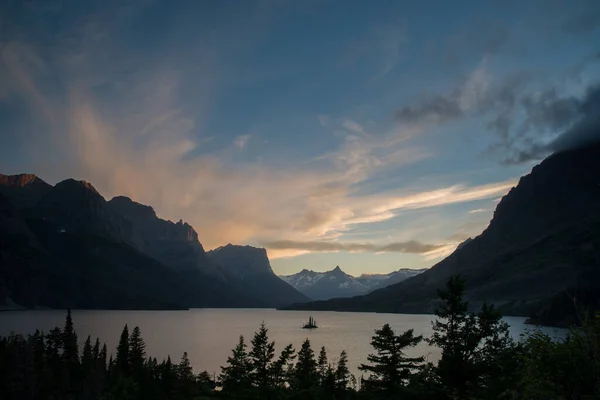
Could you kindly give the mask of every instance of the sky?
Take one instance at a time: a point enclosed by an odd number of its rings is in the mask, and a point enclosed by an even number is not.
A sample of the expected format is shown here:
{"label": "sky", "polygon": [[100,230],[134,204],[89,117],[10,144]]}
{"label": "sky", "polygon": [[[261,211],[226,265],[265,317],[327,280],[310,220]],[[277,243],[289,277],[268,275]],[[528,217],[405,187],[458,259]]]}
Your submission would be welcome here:
{"label": "sky", "polygon": [[600,81],[600,3],[590,0],[388,1],[280,0],[236,1],[148,0],[8,0],[0,8],[0,174],[34,173],[52,185],[68,177],[90,181],[107,200],[121,194],[153,207],[161,218],[193,224],[206,250],[230,243],[266,247],[275,273],[290,274],[305,268],[323,272],[338,265],[349,274],[385,273],[401,268],[428,268],[453,251],[465,239],[478,235],[488,224],[498,201],[538,162],[557,148],[558,139],[589,115]]}

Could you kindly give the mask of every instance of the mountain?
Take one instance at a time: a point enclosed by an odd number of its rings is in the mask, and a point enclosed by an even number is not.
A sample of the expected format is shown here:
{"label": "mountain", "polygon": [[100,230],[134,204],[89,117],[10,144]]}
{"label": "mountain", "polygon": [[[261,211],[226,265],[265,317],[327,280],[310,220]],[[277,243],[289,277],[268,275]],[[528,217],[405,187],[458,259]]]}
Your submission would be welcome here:
{"label": "mountain", "polygon": [[265,249],[248,246],[240,246],[229,244],[208,252],[207,256],[223,273],[229,283],[241,293],[250,297],[258,299],[270,307],[278,307],[298,302],[306,302],[311,300],[274,274]]}
{"label": "mountain", "polygon": [[289,293],[291,302],[308,300],[282,281],[274,282],[268,274],[253,277],[251,287],[274,288],[256,297],[246,294],[251,292],[235,277],[229,277],[209,259],[192,227],[182,221],[175,223],[158,218],[152,208],[123,197],[118,197],[108,202],[89,182],[67,179],[52,187],[33,175],[0,176],[0,303],[3,307],[100,308],[151,308],[226,307],[264,307],[284,304],[282,298]]}
{"label": "mountain", "polygon": [[314,300],[320,300],[329,299],[335,297],[346,297],[355,296],[366,292],[367,287],[358,281],[352,276],[345,273],[337,266],[334,270],[321,273],[312,271],[305,269],[296,274],[288,276],[280,277],[302,293]]}
{"label": "mountain", "polygon": [[427,270],[427,268],[419,269],[403,268],[387,274],[363,274],[357,278],[356,278],[359,282],[368,287],[368,292],[394,284],[415,276]]}
{"label": "mountain", "polygon": [[279,277],[302,293],[314,300],[325,300],[338,297],[351,297],[367,293],[377,288],[385,287],[390,284],[398,282],[423,271],[424,270],[416,270],[404,269],[387,274],[377,275],[378,274],[368,275],[364,274],[359,277],[354,277],[342,271],[339,266],[330,271],[320,273],[305,269],[296,274]]}
{"label": "mountain", "polygon": [[[460,274],[467,282],[467,297],[473,307],[477,307],[484,301],[496,304],[506,315],[532,315],[547,321],[549,303],[560,302],[563,309],[574,309],[572,299],[570,305],[565,306],[564,296],[573,299],[575,293],[588,293],[586,298],[577,297],[578,307],[598,308],[598,296],[589,295],[597,292],[589,286],[589,276],[597,276],[600,262],[600,142],[585,147],[553,154],[536,166],[500,201],[488,226],[479,236],[465,243],[452,254],[422,274],[363,296],[352,298],[309,303],[290,307],[295,309],[396,312],[401,313],[432,313],[436,303],[436,292],[452,274]],[[565,315],[554,320],[569,318]]]}
{"label": "mountain", "polygon": [[181,220],[177,223],[159,218],[152,207],[138,203],[125,196],[116,196],[107,203],[108,209],[115,215],[122,215],[132,223],[132,233],[131,240],[140,250],[177,271],[194,271],[198,269],[213,276],[222,278],[216,269],[210,262],[194,228]]}
{"label": "mountain", "polygon": [[36,176],[32,174],[4,175],[0,174],[0,194],[4,195],[11,204],[18,209],[22,210],[35,205],[35,204],[53,187]]}

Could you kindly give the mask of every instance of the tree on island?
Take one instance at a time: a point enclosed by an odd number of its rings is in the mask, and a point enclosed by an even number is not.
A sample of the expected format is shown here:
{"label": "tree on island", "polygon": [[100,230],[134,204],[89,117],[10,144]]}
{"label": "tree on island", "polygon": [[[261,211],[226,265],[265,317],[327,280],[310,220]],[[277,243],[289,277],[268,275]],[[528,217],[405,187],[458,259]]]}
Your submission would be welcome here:
{"label": "tree on island", "polygon": [[318,328],[316,321],[311,315],[309,318],[309,321],[303,325],[303,329],[314,329]]}

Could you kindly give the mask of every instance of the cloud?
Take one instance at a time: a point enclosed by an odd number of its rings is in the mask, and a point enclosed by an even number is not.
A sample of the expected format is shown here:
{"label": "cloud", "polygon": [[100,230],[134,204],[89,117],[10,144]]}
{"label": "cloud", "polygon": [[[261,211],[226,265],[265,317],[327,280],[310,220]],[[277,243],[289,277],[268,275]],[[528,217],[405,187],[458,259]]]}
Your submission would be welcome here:
{"label": "cloud", "polygon": [[481,208],[479,209],[474,209],[469,211],[470,214],[472,214],[486,212],[491,211],[487,209],[483,209]]}
{"label": "cloud", "polygon": [[243,150],[247,145],[251,137],[251,135],[247,134],[245,135],[241,135],[237,137],[236,138],[234,142],[235,147],[240,150]]}
{"label": "cloud", "polygon": [[[533,130],[537,133],[550,130],[551,138],[535,136],[509,148],[508,154],[503,161],[509,164],[516,164],[541,159],[549,154],[573,149],[587,145],[600,140],[600,83],[588,88],[584,96],[580,98],[572,96],[560,97],[552,90],[546,92],[534,99],[528,97],[524,99],[527,116],[521,136],[526,132]],[[556,136],[555,132],[563,130]]]}
{"label": "cloud", "polygon": [[470,110],[482,101],[488,91],[489,79],[486,69],[487,62],[485,58],[482,61],[460,85],[447,94],[438,94],[424,99],[416,105],[411,105],[403,107],[396,112],[395,117],[398,122],[402,124],[414,125],[429,124],[439,124],[461,118]]}
{"label": "cloud", "polygon": [[405,242],[400,242],[384,244],[380,245],[371,243],[349,243],[325,241],[304,241],[278,240],[264,243],[267,248],[277,250],[303,250],[313,252],[336,252],[340,251],[357,252],[394,252],[420,254],[431,252],[440,249],[446,245],[439,245],[425,244],[414,240]]}

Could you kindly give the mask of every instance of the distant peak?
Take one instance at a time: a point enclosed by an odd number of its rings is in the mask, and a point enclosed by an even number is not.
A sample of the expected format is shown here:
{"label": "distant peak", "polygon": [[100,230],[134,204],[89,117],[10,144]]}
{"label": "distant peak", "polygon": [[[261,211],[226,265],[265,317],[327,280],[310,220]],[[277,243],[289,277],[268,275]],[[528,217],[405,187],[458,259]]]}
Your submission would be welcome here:
{"label": "distant peak", "polygon": [[83,180],[77,180],[70,178],[59,182],[56,186],[56,188],[82,188],[95,194],[100,195],[100,194],[95,188],[92,184],[87,181]]}
{"label": "distant peak", "polygon": [[134,203],[134,201],[129,197],[121,195],[120,195],[112,198],[110,201],[115,202],[130,203]]}
{"label": "distant peak", "polygon": [[25,174],[10,175],[6,175],[0,174],[0,184],[9,186],[24,187],[29,185],[33,183],[40,183],[47,184],[39,178],[34,174],[25,173]]}
{"label": "distant peak", "polygon": [[336,266],[333,270],[333,272],[342,272],[341,268],[338,266]]}
{"label": "distant peak", "polygon": [[150,206],[139,203],[134,201],[130,198],[126,196],[115,196],[108,202],[111,206],[115,207],[121,213],[125,215],[130,218],[136,219],[137,218],[157,218],[155,210]]}

